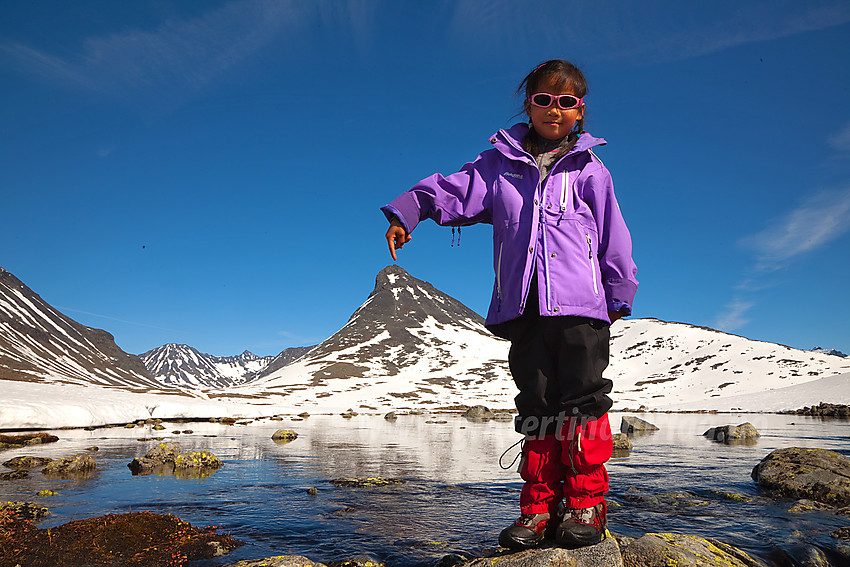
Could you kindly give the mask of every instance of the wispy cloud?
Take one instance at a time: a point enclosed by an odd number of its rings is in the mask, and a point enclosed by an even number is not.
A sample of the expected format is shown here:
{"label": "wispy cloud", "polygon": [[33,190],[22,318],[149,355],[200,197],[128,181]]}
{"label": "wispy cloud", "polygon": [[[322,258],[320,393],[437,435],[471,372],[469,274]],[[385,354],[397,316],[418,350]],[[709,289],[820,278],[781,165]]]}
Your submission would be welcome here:
{"label": "wispy cloud", "polygon": [[715,323],[716,328],[726,331],[735,331],[744,327],[750,322],[750,319],[745,317],[745,314],[756,304],[751,301],[745,301],[739,298],[735,298],[734,300],[725,306],[725,310],[717,316]]}
{"label": "wispy cloud", "polygon": [[830,148],[839,153],[845,154],[850,153],[850,121],[844,127],[831,137],[830,137],[828,141]]}
{"label": "wispy cloud", "polygon": [[0,43],[2,59],[29,74],[58,85],[103,93],[119,95],[181,94],[200,89],[214,81],[294,26],[298,26],[315,9],[308,3],[266,0],[241,0],[227,4],[194,19],[168,20],[151,30],[132,29],[105,36],[87,38],[77,52],[58,55],[43,52],[21,43]]}
{"label": "wispy cloud", "polygon": [[134,321],[130,321],[106,315],[99,314],[80,310],[61,306],[54,306],[63,312],[70,312],[89,316],[132,325],[176,333],[176,330]]}
{"label": "wispy cloud", "polygon": [[789,260],[812,251],[840,237],[850,230],[850,187],[842,190],[826,191],[814,196],[760,232],[744,239],[742,243],[756,253],[756,269],[762,271],[771,271],[782,268]]}
{"label": "wispy cloud", "polygon": [[[770,40],[850,23],[850,4],[843,0],[758,0],[729,4],[719,10],[715,4],[650,0],[638,3],[625,3],[614,0],[591,2],[540,2],[541,10],[528,10],[524,4],[505,0],[459,0],[453,4],[454,12],[450,28],[452,40],[467,45],[476,45],[483,50],[491,50],[509,37],[511,46],[524,44],[543,47],[557,53],[568,47],[571,57],[579,61],[591,59],[621,59],[652,63],[662,61],[684,60],[744,44]],[[545,10],[547,21],[560,23],[552,26],[541,25],[540,12]]]}
{"label": "wispy cloud", "polygon": [[750,319],[744,316],[756,305],[756,300],[747,298],[771,286],[763,275],[785,268],[798,258],[815,252],[850,231],[850,187],[839,190],[824,191],[811,197],[789,212],[777,218],[761,231],[741,240],[741,244],[753,253],[755,263],[748,276],[736,286],[736,296],[715,319],[716,328],[727,331],[735,331],[747,325]]}

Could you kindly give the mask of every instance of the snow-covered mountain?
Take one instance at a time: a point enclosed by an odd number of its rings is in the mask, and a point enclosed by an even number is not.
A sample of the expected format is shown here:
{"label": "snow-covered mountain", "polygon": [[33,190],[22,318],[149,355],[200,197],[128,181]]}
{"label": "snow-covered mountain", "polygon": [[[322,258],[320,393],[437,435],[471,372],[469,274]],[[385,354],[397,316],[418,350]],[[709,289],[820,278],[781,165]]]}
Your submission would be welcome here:
{"label": "snow-covered mountain", "polygon": [[[668,409],[693,408],[702,404],[704,410],[716,408],[721,399],[796,386],[839,374],[850,373],[850,360],[832,355],[796,349],[777,344],[752,340],[703,327],[654,319],[619,320],[612,328],[611,362],[605,377],[613,379],[615,408],[637,408],[642,405],[654,409]],[[825,391],[823,401],[833,401],[833,392]]]}
{"label": "snow-covered mountain", "polygon": [[[478,403],[510,409],[516,392],[507,366],[508,343],[491,335],[483,326],[482,318],[449,296],[393,265],[378,273],[374,291],[343,328],[299,360],[249,384],[222,392],[255,398],[299,408],[431,408]],[[812,383],[812,395],[822,396],[818,401],[850,402],[850,382],[828,381],[828,389],[818,390],[819,379],[850,372],[850,360],[749,339],[693,325],[648,319],[618,321],[612,328],[611,363],[604,375],[614,380],[615,409],[646,407],[652,409],[702,408],[711,409],[721,406],[724,399]],[[794,408],[795,397],[787,401]]]}
{"label": "snow-covered mountain", "polygon": [[246,350],[241,355],[224,357],[215,356],[203,353],[187,345],[170,343],[138,355],[152,376],[164,384],[173,387],[196,389],[222,388],[244,383],[256,376],[266,368],[274,357],[260,357]]}
{"label": "snow-covered mountain", "polygon": [[393,407],[412,406],[432,408],[456,404],[500,404],[514,395],[507,368],[508,342],[495,337],[483,326],[483,318],[458,301],[434,288],[431,284],[414,278],[399,266],[388,266],[377,275],[374,289],[364,303],[357,309],[343,328],[296,361],[242,387],[232,388],[222,394],[268,398],[270,402],[305,407]]}
{"label": "snow-covered mountain", "polygon": [[310,350],[312,346],[287,348],[276,356],[260,357],[246,350],[241,355],[220,357],[203,353],[188,345],[170,343],[139,355],[150,374],[166,386],[198,390],[214,390],[246,383],[270,373],[292,362]]}
{"label": "snow-covered mountain", "polygon": [[57,311],[8,271],[0,267],[0,380],[90,385],[95,384],[140,392],[159,391],[164,387],[151,377],[139,359],[121,350],[114,342],[113,336],[105,331],[84,326]]}

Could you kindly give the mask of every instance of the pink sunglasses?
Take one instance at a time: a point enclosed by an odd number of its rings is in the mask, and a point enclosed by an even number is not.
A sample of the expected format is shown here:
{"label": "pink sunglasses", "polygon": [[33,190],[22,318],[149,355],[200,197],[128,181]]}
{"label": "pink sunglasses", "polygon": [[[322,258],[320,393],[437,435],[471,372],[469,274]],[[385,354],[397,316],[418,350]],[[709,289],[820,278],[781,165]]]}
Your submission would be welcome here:
{"label": "pink sunglasses", "polygon": [[573,95],[554,95],[542,92],[531,95],[527,100],[534,106],[544,108],[548,108],[556,101],[558,108],[565,110],[577,108],[583,103],[583,97],[579,98]]}

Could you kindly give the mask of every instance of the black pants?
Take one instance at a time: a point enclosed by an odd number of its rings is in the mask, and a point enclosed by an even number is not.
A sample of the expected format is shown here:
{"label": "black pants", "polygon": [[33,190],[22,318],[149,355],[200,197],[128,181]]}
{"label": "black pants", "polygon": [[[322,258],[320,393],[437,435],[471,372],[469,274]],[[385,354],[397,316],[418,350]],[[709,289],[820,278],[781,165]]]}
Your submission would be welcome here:
{"label": "black pants", "polygon": [[612,391],[613,381],[601,377],[608,364],[610,333],[608,323],[597,319],[572,316],[540,317],[537,307],[536,284],[533,280],[526,313],[506,324],[507,335],[510,340],[509,367],[519,393],[515,398],[518,415],[515,425],[518,432],[527,435],[554,434],[565,418],[594,419],[601,417],[610,409],[613,403],[608,394]]}

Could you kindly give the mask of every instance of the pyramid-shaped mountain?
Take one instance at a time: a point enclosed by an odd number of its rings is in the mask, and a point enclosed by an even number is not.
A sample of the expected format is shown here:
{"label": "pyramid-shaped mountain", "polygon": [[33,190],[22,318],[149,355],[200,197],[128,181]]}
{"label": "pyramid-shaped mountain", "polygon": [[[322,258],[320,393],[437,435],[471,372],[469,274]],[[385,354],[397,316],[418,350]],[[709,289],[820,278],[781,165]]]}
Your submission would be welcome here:
{"label": "pyramid-shaped mountain", "polygon": [[184,344],[175,344],[171,343],[148,351],[139,356],[152,376],[167,386],[192,389],[216,389],[244,383],[256,377],[269,366],[274,357],[260,357],[246,350],[241,355],[224,357],[210,355]]}
{"label": "pyramid-shaped mountain", "polygon": [[493,336],[484,326],[483,318],[457,300],[434,288],[430,283],[417,279],[398,266],[388,266],[378,273],[373,291],[339,331],[294,362],[241,388],[230,389],[233,393],[250,391],[259,396],[286,396],[289,404],[301,399],[307,402],[333,396],[338,403],[386,405],[394,399],[405,398],[436,404],[460,403],[460,399],[481,398],[483,404],[496,391],[509,391],[513,386],[508,377],[507,360],[508,342]]}
{"label": "pyramid-shaped mountain", "polygon": [[86,385],[95,384],[139,391],[162,390],[163,386],[151,377],[140,359],[123,351],[115,344],[113,336],[105,331],[84,326],[57,311],[7,270],[0,268],[0,380],[40,382],[55,382]]}

